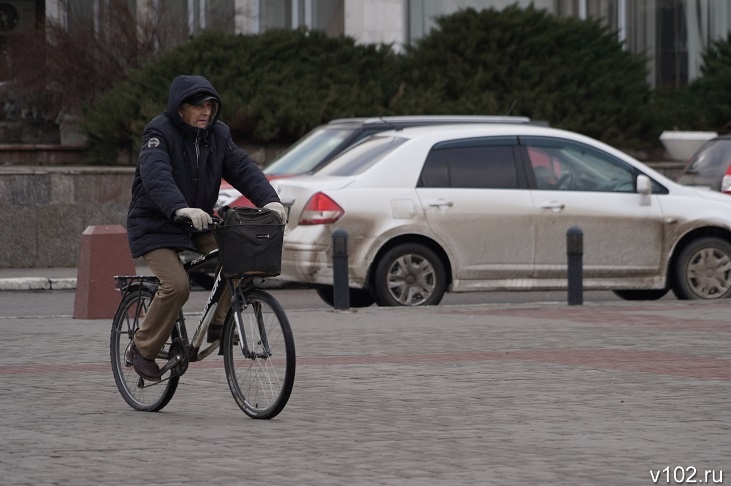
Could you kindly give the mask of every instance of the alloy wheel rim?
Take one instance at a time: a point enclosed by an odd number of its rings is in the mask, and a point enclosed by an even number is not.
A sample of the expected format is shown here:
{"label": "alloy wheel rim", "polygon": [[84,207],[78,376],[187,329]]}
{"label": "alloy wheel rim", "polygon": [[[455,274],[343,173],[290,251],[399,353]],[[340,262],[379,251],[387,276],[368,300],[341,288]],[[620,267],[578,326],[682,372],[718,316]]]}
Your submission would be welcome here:
{"label": "alloy wheel rim", "polygon": [[436,285],[436,273],[434,268],[428,260],[418,254],[405,254],[396,259],[391,265],[388,272],[387,286],[390,296],[401,305],[408,306],[414,306],[423,305],[433,295]]}
{"label": "alloy wheel rim", "polygon": [[688,283],[693,292],[701,298],[709,300],[721,298],[726,294],[731,286],[731,257],[727,254],[715,248],[704,248],[697,252],[691,259],[686,271],[686,275]]}

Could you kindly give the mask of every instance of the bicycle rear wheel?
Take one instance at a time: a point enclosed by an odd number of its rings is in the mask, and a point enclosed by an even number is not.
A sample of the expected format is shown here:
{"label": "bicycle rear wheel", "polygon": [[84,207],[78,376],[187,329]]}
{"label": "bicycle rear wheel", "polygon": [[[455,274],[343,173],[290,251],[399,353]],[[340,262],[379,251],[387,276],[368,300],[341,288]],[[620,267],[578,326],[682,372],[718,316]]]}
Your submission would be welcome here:
{"label": "bicycle rear wheel", "polygon": [[249,355],[245,356],[240,343],[241,337],[232,311],[227,317],[222,338],[225,370],[229,386],[233,396],[239,406],[249,417],[257,419],[271,419],[280,413],[287,403],[293,387],[295,375],[295,349],[293,335],[286,314],[277,300],[268,293],[260,290],[238,291],[244,305],[240,308]]}
{"label": "bicycle rear wheel", "polygon": [[[157,383],[144,380],[135,372],[130,363],[126,360],[126,352],[132,342],[132,338],[144,319],[155,293],[144,287],[128,294],[122,301],[113,320],[110,342],[110,350],[112,369],[117,387],[122,396],[129,405],[136,410],[155,412],[161,410],[171,400],[179,382],[179,376],[174,376],[169,372],[164,375],[161,382]],[[171,343],[179,338],[177,327],[173,329],[173,334],[163,349],[169,350]],[[166,363],[158,360],[158,364],[163,365]]]}

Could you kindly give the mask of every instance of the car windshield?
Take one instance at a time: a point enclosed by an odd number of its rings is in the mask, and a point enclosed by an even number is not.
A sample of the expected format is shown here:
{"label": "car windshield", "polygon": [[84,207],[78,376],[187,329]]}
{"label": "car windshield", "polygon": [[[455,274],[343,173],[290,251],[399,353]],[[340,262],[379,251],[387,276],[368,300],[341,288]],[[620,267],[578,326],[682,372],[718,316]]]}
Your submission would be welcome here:
{"label": "car windshield", "polygon": [[374,164],[386,155],[408,140],[400,137],[375,135],[355,145],[344,152],[326,166],[317,172],[318,175],[343,176],[349,176],[359,174]]}
{"label": "car windshield", "polygon": [[334,152],[355,130],[351,128],[322,127],[314,130],[293,145],[267,165],[263,172],[269,175],[295,175],[308,173],[315,169]]}
{"label": "car windshield", "polygon": [[728,139],[718,139],[707,143],[703,150],[699,150],[688,166],[687,173],[694,173],[711,177],[722,176],[731,161],[731,144]]}

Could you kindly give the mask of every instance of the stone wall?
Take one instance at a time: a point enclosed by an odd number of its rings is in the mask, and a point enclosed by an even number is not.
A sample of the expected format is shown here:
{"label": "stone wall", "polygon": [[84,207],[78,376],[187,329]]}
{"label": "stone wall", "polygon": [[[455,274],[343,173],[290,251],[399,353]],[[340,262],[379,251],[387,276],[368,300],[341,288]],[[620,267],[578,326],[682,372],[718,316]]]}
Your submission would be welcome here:
{"label": "stone wall", "polygon": [[88,226],[118,224],[125,226],[134,167],[115,168],[99,167],[95,168],[71,167],[0,167],[0,268],[57,267],[76,267],[81,234]]}

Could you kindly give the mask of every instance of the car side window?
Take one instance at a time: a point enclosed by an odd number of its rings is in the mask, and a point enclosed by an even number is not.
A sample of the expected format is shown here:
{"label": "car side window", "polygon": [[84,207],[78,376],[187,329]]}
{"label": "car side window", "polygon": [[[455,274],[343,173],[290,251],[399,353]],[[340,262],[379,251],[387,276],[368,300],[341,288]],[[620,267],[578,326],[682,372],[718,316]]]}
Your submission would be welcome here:
{"label": "car side window", "polygon": [[537,189],[545,190],[612,192],[635,192],[635,181],[637,173],[635,168],[608,154],[582,144],[566,140],[536,137],[524,137],[520,140],[525,146],[534,175]]}
{"label": "car side window", "polygon": [[560,160],[554,156],[549,151],[536,147],[528,147],[527,151],[532,169],[534,173],[537,189],[556,190],[558,179],[563,170],[562,164]]}
{"label": "car side window", "polygon": [[500,189],[514,189],[518,187],[518,180],[513,145],[497,142],[484,142],[472,140],[461,141],[438,144],[432,149],[427,157],[418,182],[418,187],[433,187]]}

